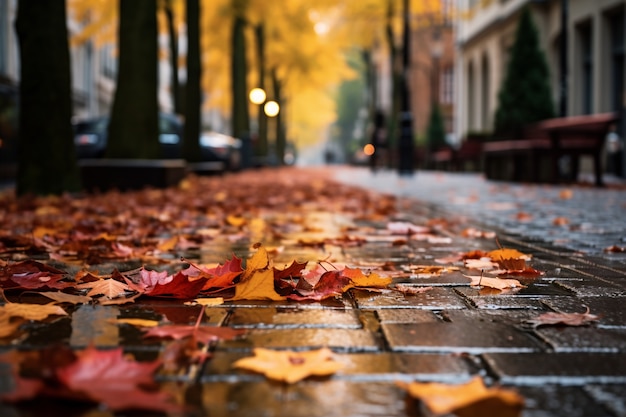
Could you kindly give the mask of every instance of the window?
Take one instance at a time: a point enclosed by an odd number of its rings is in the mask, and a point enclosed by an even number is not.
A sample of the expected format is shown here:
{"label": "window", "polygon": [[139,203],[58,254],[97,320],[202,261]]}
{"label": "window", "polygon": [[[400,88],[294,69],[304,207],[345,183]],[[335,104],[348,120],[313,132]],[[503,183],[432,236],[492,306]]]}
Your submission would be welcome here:
{"label": "window", "polygon": [[594,69],[593,60],[592,35],[592,27],[590,23],[586,23],[578,28],[579,43],[580,47],[581,67],[581,76],[582,110],[583,114],[591,114],[593,110],[592,106],[593,100],[593,73]]}
{"label": "window", "polygon": [[622,106],[622,96],[624,89],[624,68],[625,48],[624,35],[625,37],[624,22],[624,10],[622,9],[617,13],[611,15],[609,19],[610,35],[611,48],[610,52],[611,56],[611,89],[612,93],[611,102],[611,109],[615,111],[621,110]]}
{"label": "window", "polygon": [[454,99],[454,66],[449,66],[444,68],[442,74],[442,79],[440,85],[440,102],[443,104],[452,104]]}

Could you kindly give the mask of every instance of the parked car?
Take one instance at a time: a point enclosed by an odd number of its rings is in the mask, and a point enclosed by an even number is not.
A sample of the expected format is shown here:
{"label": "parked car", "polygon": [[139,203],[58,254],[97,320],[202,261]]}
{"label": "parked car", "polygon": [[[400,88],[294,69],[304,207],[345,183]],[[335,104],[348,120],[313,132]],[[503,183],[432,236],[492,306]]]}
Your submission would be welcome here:
{"label": "parked car", "polygon": [[[109,118],[108,116],[79,120],[74,123],[74,141],[77,155],[79,159],[94,158],[101,158],[105,155],[107,143]],[[159,113],[159,140],[161,147],[161,157],[166,158],[180,158],[183,127],[182,123],[176,115],[164,113]]]}
{"label": "parked car", "polygon": [[242,158],[242,144],[241,140],[228,135],[223,134],[211,131],[203,131],[200,136],[201,157],[203,161],[209,161],[222,162],[227,170],[236,171],[241,168]]}

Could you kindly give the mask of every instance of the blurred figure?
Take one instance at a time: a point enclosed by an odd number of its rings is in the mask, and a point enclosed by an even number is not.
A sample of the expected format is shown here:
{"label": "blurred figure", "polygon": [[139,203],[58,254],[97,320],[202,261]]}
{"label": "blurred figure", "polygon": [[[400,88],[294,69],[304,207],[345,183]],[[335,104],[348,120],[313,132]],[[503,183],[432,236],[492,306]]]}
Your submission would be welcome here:
{"label": "blurred figure", "polygon": [[375,114],[373,127],[371,135],[371,141],[372,149],[371,147],[368,153],[370,157],[370,167],[373,173],[377,170],[379,161],[384,160],[383,155],[384,157],[385,152],[387,136],[385,124],[385,118],[384,114],[381,110],[377,110]]}
{"label": "blurred figure", "polygon": [[620,177],[622,176],[622,148],[623,148],[621,139],[617,131],[617,126],[613,123],[609,128],[606,138],[607,162],[607,172],[608,172]]}

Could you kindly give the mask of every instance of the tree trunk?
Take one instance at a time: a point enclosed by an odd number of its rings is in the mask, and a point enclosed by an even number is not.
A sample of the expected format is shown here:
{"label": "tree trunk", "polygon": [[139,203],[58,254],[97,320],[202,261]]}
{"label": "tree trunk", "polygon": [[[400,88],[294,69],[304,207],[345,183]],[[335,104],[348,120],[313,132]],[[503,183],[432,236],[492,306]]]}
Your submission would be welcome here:
{"label": "tree trunk", "polygon": [[157,51],[157,2],[152,0],[120,0],[119,21],[119,65],[117,82],[108,134],[108,142],[106,156],[110,158],[133,158],[151,159],[159,157],[158,104],[157,94],[158,84]]}
{"label": "tree trunk", "polygon": [[182,114],[180,102],[181,101],[180,94],[180,85],[178,71],[178,39],[176,29],[174,25],[174,19],[172,5],[172,0],[166,0],[165,5],[165,11],[167,22],[169,36],[170,56],[170,63],[172,74],[171,80],[172,88],[172,92],[173,112],[177,114]]}
{"label": "tree trunk", "polygon": [[235,8],[232,37],[232,59],[231,63],[232,79],[232,130],[233,136],[241,139],[245,139],[249,133],[248,91],[246,77],[247,73],[246,52],[245,35],[244,31],[246,23],[244,18],[244,14],[247,3],[245,0],[232,0]]}
{"label": "tree trunk", "polygon": [[[266,91],[265,82],[265,28],[263,23],[261,23],[255,27],[256,49],[258,72],[258,87]],[[267,117],[264,112],[261,104],[258,110],[258,133],[255,150],[255,154],[257,157],[266,158],[268,155],[268,144],[267,135],[268,124]]]}
{"label": "tree trunk", "polygon": [[201,160],[199,140],[201,127],[201,84],[200,86],[201,75],[200,28],[199,24],[200,14],[200,7],[199,0],[186,0],[188,49],[187,54],[187,79],[186,94],[183,156],[187,161],[194,162]]}
{"label": "tree trunk", "polygon": [[[395,38],[393,30],[393,18],[395,13],[394,0],[388,0],[388,5],[386,17],[386,37],[390,53],[390,63],[391,69],[390,73],[391,79],[391,112],[388,118],[388,145],[390,150],[394,149],[398,142],[396,138],[398,131],[397,121],[398,121],[400,112],[402,79],[401,56],[395,42]],[[389,160],[388,162],[389,166],[393,165],[392,156],[394,152],[388,152]]]}
{"label": "tree trunk", "polygon": [[23,0],[19,2],[15,26],[19,41],[21,66],[20,71],[19,140],[17,186],[17,194],[60,194],[66,191],[77,191],[80,187],[80,183],[73,140],[71,121],[72,111],[70,61],[65,4],[65,0],[49,0],[42,2]]}
{"label": "tree trunk", "polygon": [[273,87],[273,96],[275,101],[279,103],[280,107],[280,111],[275,117],[275,153],[278,165],[283,165],[286,145],[286,130],[284,125],[286,104],[285,100],[282,96],[282,86],[277,74],[276,68],[272,68],[271,74]]}

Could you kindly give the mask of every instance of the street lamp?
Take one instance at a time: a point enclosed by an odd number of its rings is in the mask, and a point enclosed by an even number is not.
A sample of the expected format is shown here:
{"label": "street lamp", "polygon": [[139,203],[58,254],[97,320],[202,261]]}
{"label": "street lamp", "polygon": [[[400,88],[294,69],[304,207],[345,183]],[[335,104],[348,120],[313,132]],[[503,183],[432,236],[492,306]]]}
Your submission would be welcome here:
{"label": "street lamp", "polygon": [[280,107],[278,103],[274,100],[270,100],[265,102],[263,109],[266,116],[272,119],[276,119],[274,128],[267,129],[272,133],[268,133],[268,139],[272,138],[271,139],[271,144],[273,145],[271,154],[270,155],[270,164],[273,165],[282,163],[277,159],[276,149],[278,137],[278,131],[277,131],[279,127],[277,117],[280,111]]}
{"label": "street lamp", "polygon": [[264,90],[261,88],[254,88],[249,92],[249,97],[250,101],[254,104],[259,105],[265,102],[266,98],[266,94]]}
{"label": "street lamp", "polygon": [[280,110],[280,106],[279,105],[276,101],[270,100],[271,101],[267,101],[264,105],[264,113],[269,117],[275,117],[279,114]]}

